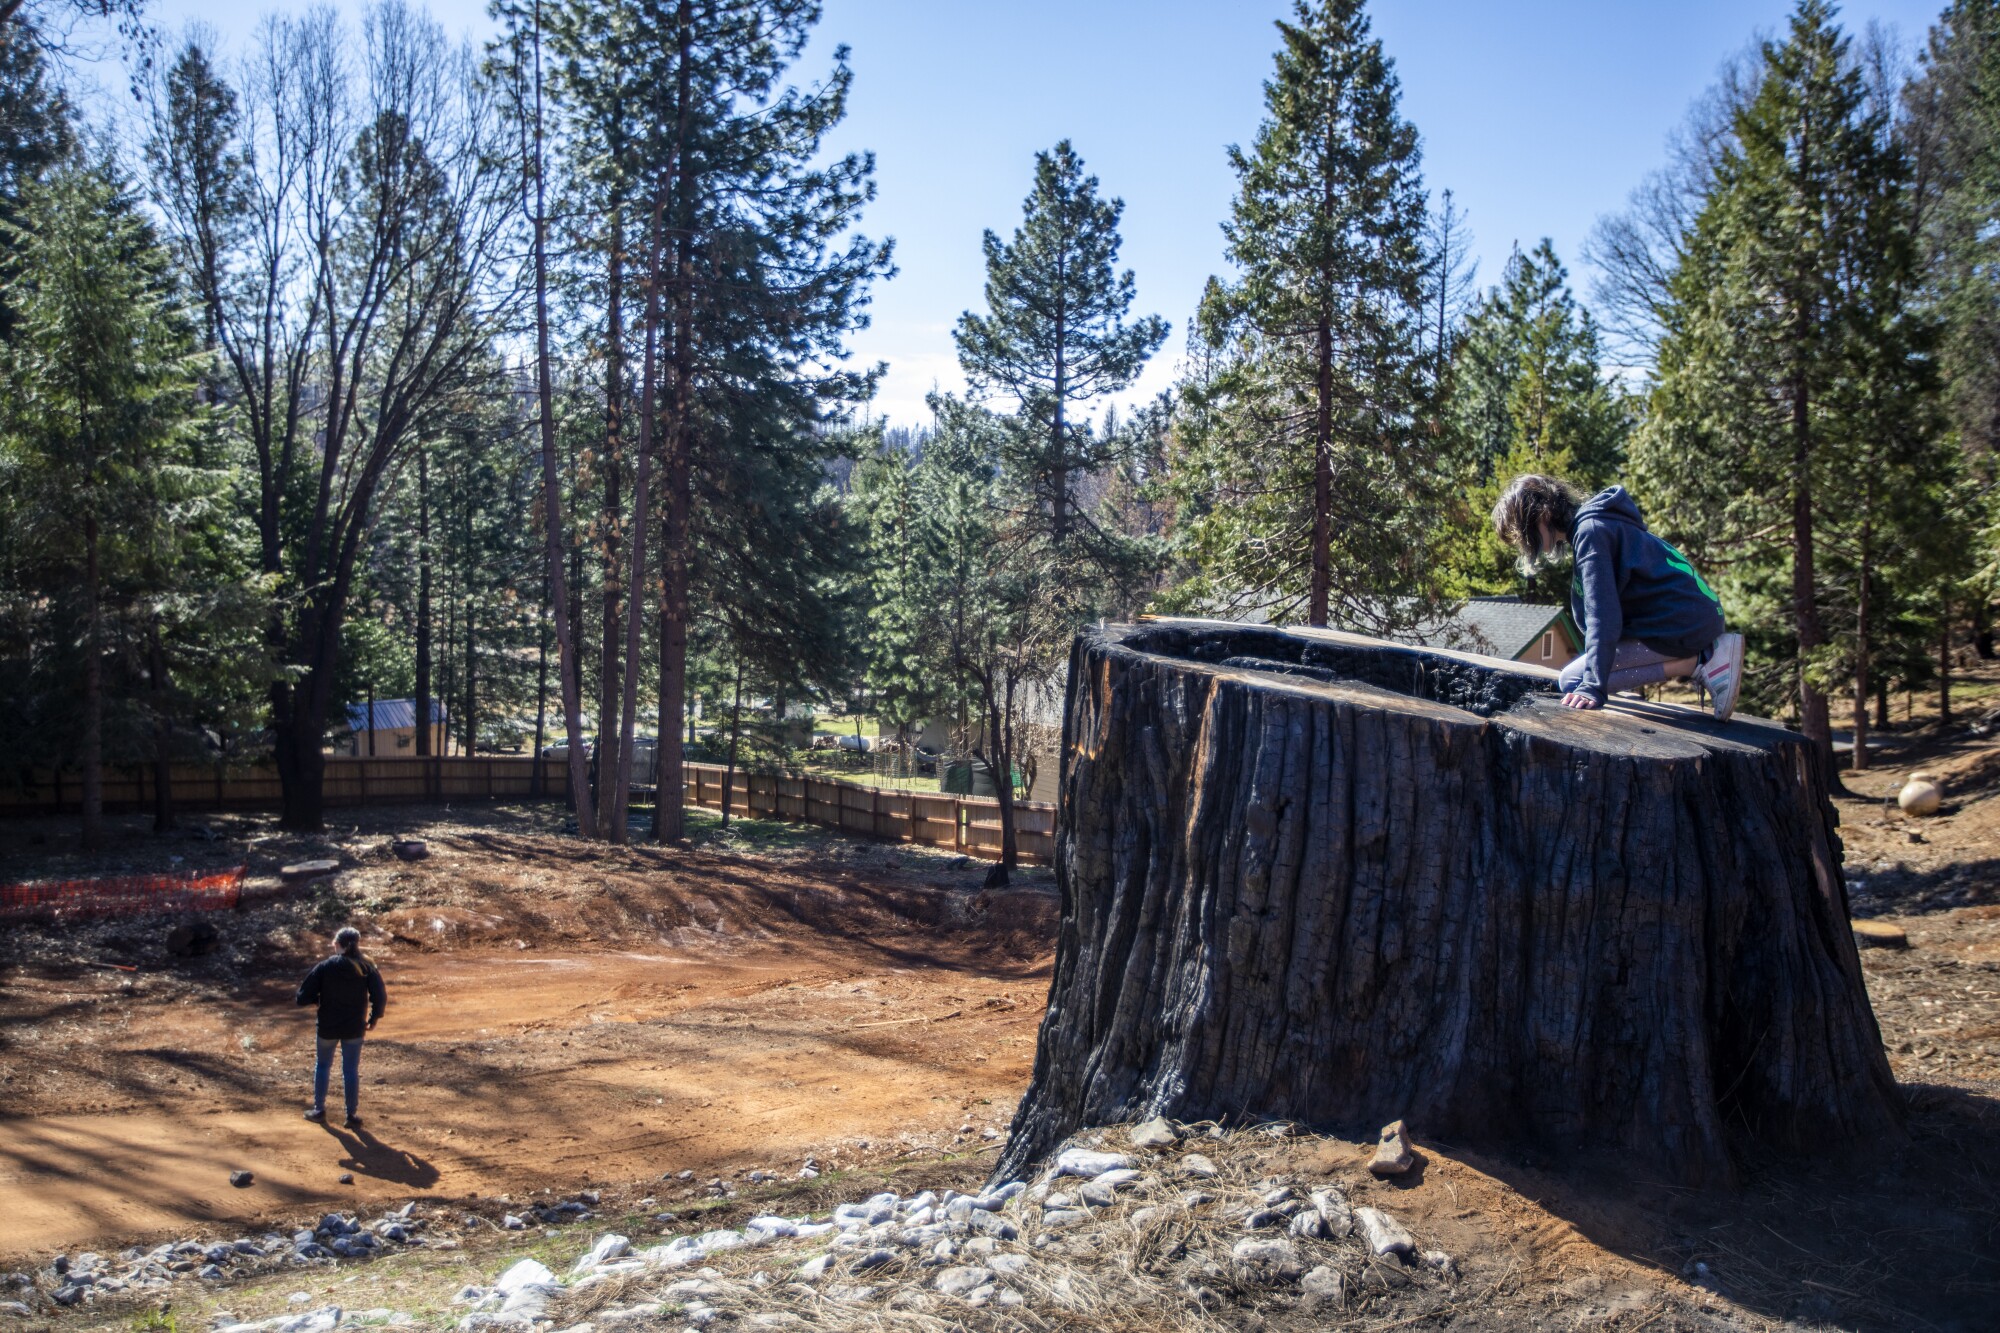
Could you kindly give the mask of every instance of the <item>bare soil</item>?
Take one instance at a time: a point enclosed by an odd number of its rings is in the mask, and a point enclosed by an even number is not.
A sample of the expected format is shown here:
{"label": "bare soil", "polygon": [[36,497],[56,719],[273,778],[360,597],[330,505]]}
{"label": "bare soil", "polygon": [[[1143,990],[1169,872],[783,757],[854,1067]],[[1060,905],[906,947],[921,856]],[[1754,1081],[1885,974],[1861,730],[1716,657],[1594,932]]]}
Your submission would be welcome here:
{"label": "bare soil", "polygon": [[[424,1193],[460,1197],[692,1170],[702,1179],[760,1168],[793,1175],[809,1155],[827,1166],[993,1141],[1005,1128],[1031,1064],[1056,905],[1045,873],[1012,890],[978,892],[984,868],[918,852],[820,840],[749,856],[713,845],[680,852],[592,847],[532,826],[532,813],[401,811],[366,817],[318,847],[275,838],[250,821],[218,831],[261,872],[311,850],[335,853],[350,867],[303,899],[215,917],[221,947],[203,958],[171,958],[161,918],[13,929],[0,939],[0,1196],[0,1255],[118,1243]],[[294,1007],[293,990],[337,925],[353,921],[387,980],[391,1006],[364,1049],[361,1131],[305,1123],[313,1042],[312,1012]],[[414,831],[429,840],[430,858],[406,865],[386,853],[388,834]],[[250,1169],[257,1184],[232,1190],[227,1176]]]}

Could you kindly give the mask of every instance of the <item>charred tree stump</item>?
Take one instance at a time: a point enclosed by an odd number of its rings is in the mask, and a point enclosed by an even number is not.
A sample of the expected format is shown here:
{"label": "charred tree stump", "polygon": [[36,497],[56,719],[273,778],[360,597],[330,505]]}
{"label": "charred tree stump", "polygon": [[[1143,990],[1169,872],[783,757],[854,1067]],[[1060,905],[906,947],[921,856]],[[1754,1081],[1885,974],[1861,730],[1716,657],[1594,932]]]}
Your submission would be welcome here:
{"label": "charred tree stump", "polygon": [[1078,1128],[1150,1117],[1281,1120],[1360,1132],[1403,1117],[1425,1137],[1492,1148],[1613,1150],[1634,1167],[1691,1185],[1729,1182],[1732,1133],[1781,1148],[1816,1148],[1897,1130],[1902,1114],[1850,933],[1828,772],[1812,744],[1774,724],[1622,700],[1600,712],[1563,709],[1547,670],[1329,632],[1165,620],[1085,631],[1070,658],[1056,862],[1063,903],[1055,972],[1032,1079],[998,1171],[1017,1176]]}

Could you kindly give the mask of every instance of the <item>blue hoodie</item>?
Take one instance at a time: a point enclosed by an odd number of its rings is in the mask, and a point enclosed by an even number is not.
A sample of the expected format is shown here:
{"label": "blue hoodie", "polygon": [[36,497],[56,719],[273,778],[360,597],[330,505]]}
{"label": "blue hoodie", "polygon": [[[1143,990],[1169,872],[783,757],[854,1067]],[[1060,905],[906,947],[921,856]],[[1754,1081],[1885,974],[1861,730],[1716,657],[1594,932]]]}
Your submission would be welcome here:
{"label": "blue hoodie", "polygon": [[1585,632],[1583,676],[1578,691],[1603,704],[1616,645],[1622,639],[1635,639],[1674,658],[1693,656],[1709,646],[1725,628],[1720,601],[1680,552],[1647,531],[1637,505],[1623,487],[1613,486],[1588,499],[1579,509],[1567,536],[1574,556],[1571,614]]}

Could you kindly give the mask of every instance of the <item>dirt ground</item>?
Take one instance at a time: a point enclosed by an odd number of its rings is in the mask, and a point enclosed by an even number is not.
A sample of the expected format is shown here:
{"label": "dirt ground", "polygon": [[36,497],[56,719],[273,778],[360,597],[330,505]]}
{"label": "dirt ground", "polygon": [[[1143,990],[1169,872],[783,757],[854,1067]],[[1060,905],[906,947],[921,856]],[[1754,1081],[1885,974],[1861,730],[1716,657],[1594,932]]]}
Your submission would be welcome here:
{"label": "dirt ground", "polygon": [[[0,1256],[120,1241],[424,1193],[458,1197],[694,1170],[701,1179],[762,1169],[793,1175],[809,1156],[829,1165],[997,1140],[1029,1073],[1056,907],[1045,872],[1012,891],[977,892],[984,869],[925,853],[805,838],[748,855],[712,848],[677,854],[587,847],[530,827],[547,814],[498,810],[455,815],[411,810],[361,818],[319,849],[273,838],[250,847],[253,876],[302,851],[330,850],[352,866],[305,900],[220,916],[221,947],[203,958],[170,958],[160,920],[10,930],[0,941],[0,1177]],[[387,979],[391,1007],[365,1048],[361,1131],[305,1123],[313,1028],[291,993],[335,925],[353,920]],[[429,839],[430,858],[406,865],[385,854],[387,835],[413,830]],[[225,846],[190,845],[203,858],[267,834],[259,820],[216,826]],[[249,1190],[227,1185],[237,1168],[255,1173]]]}
{"label": "dirt ground", "polygon": [[[265,819],[217,821],[213,839],[153,840],[136,820],[120,843],[88,865],[62,853],[63,831],[0,826],[0,876],[157,867],[165,845],[188,866],[249,857],[253,876],[317,851],[343,860],[340,876],[308,897],[221,917],[222,948],[202,959],[169,958],[161,921],[0,930],[0,1257],[44,1260],[56,1249],[238,1231],[343,1205],[433,1199],[460,1209],[592,1184],[613,1207],[699,1206],[716,1225],[756,1208],[786,1212],[830,1181],[796,1181],[801,1165],[898,1176],[898,1188],[976,1181],[1026,1082],[1046,989],[1057,903],[1046,871],[1003,893],[978,893],[983,866],[757,823],[683,853],[586,847],[561,836],[547,810],[370,811],[313,843],[278,837]],[[1804,1161],[1747,1153],[1738,1190],[1698,1195],[1632,1176],[1613,1161],[1494,1156],[1426,1142],[1420,1171],[1391,1184],[1365,1174],[1366,1143],[1328,1138],[1272,1140],[1251,1171],[1337,1179],[1455,1257],[1455,1276],[1365,1308],[1343,1324],[1471,1329],[2000,1329],[2000,738],[1915,719],[1838,801],[1854,913],[1902,926],[1909,948],[1864,950],[1863,965],[1891,1061],[1911,1108],[1906,1136]],[[299,1119],[311,1029],[289,992],[334,925],[356,919],[391,985],[392,1010],[367,1049],[364,1132],[316,1128]],[[345,1299],[408,1306],[418,1255],[362,1270],[278,1280]],[[1945,812],[1919,822],[1894,809],[1893,792],[1913,767],[1946,774]],[[1230,1326],[1274,1330],[1321,1326],[1247,1300]],[[248,1315],[283,1295],[224,1288],[200,1299]],[[427,836],[433,858],[406,866],[385,853],[390,835]],[[495,1266],[490,1248],[526,1243],[481,1232],[453,1264]],[[703,1188],[714,1175],[744,1190],[739,1202]],[[227,1187],[234,1168],[256,1172],[252,1189]]]}

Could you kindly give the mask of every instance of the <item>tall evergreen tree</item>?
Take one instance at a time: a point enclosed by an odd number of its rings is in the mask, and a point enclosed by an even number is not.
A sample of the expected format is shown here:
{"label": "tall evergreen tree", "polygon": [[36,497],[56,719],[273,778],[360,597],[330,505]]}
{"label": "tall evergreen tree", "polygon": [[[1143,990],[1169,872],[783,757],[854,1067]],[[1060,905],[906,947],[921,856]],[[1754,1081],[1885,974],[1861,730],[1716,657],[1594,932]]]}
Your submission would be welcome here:
{"label": "tall evergreen tree", "polygon": [[1874,555],[1846,581],[1832,576],[1856,551],[1892,539],[1921,545],[1939,525],[1877,503],[1887,486],[1927,487],[1936,472],[1937,433],[1924,419],[1930,376],[1927,333],[1911,302],[1913,211],[1906,163],[1824,0],[1800,0],[1784,40],[1764,44],[1756,93],[1739,106],[1659,313],[1664,328],[1647,419],[1634,446],[1634,471],[1659,523],[1720,574],[1728,611],[1766,655],[1784,663],[1805,734],[1830,746],[1828,691],[1856,667],[1852,647],[1837,642],[1833,620],[1858,591],[1878,587]]}
{"label": "tall evergreen tree", "polygon": [[1630,408],[1603,369],[1596,322],[1575,300],[1551,242],[1545,239],[1531,251],[1511,255],[1499,284],[1485,294],[1458,332],[1445,411],[1446,426],[1465,472],[1464,503],[1451,507],[1455,522],[1447,543],[1467,593],[1522,591],[1515,554],[1492,534],[1489,514],[1500,489],[1516,474],[1530,471],[1560,475],[1592,488],[1610,483],[1621,467],[1631,424]]}
{"label": "tall evergreen tree", "polygon": [[[32,40],[0,41],[0,256],[11,243],[6,228],[19,222],[22,193],[75,148],[74,111],[51,75],[48,62],[39,44]],[[0,341],[7,340],[12,318],[5,292],[0,290]]]}
{"label": "tall evergreen tree", "polygon": [[1008,469],[1024,481],[1029,502],[1046,511],[1050,537],[1059,546],[1069,541],[1073,523],[1088,520],[1077,501],[1078,484],[1115,463],[1116,433],[1095,433],[1079,414],[1091,401],[1129,386],[1166,337],[1167,323],[1152,314],[1127,323],[1137,288],[1133,271],[1116,271],[1123,200],[1099,198],[1097,177],[1085,175],[1082,162],[1067,139],[1036,157],[1035,180],[1011,242],[989,229],[983,235],[988,313],[965,312],[955,332],[960,364],[976,391],[1004,393],[1015,400],[1018,426],[1008,447]]}
{"label": "tall evergreen tree", "polygon": [[176,570],[164,548],[195,540],[200,528],[183,526],[199,509],[200,483],[188,470],[197,364],[190,326],[174,303],[168,262],[125,186],[107,166],[70,163],[21,193],[19,222],[8,224],[9,253],[5,275],[17,322],[0,377],[0,466],[5,471],[7,559],[17,593],[16,614],[48,622],[28,638],[42,645],[44,670],[26,693],[56,697],[45,728],[82,769],[82,841],[92,847],[102,838],[102,777],[107,755],[107,681],[119,617]]}
{"label": "tall evergreen tree", "polygon": [[1424,406],[1432,368],[1422,355],[1429,260],[1423,241],[1426,215],[1417,132],[1400,114],[1398,80],[1358,0],[1298,0],[1265,91],[1266,116],[1251,150],[1229,150],[1240,188],[1224,232],[1240,277],[1233,285],[1212,284],[1200,310],[1204,338],[1219,354],[1189,389],[1198,406],[1181,434],[1176,483],[1186,549],[1198,574],[1178,594],[1184,602],[1210,606],[1248,600],[1323,626],[1338,606],[1340,620],[1378,623],[1436,592],[1426,534],[1446,473]]}

